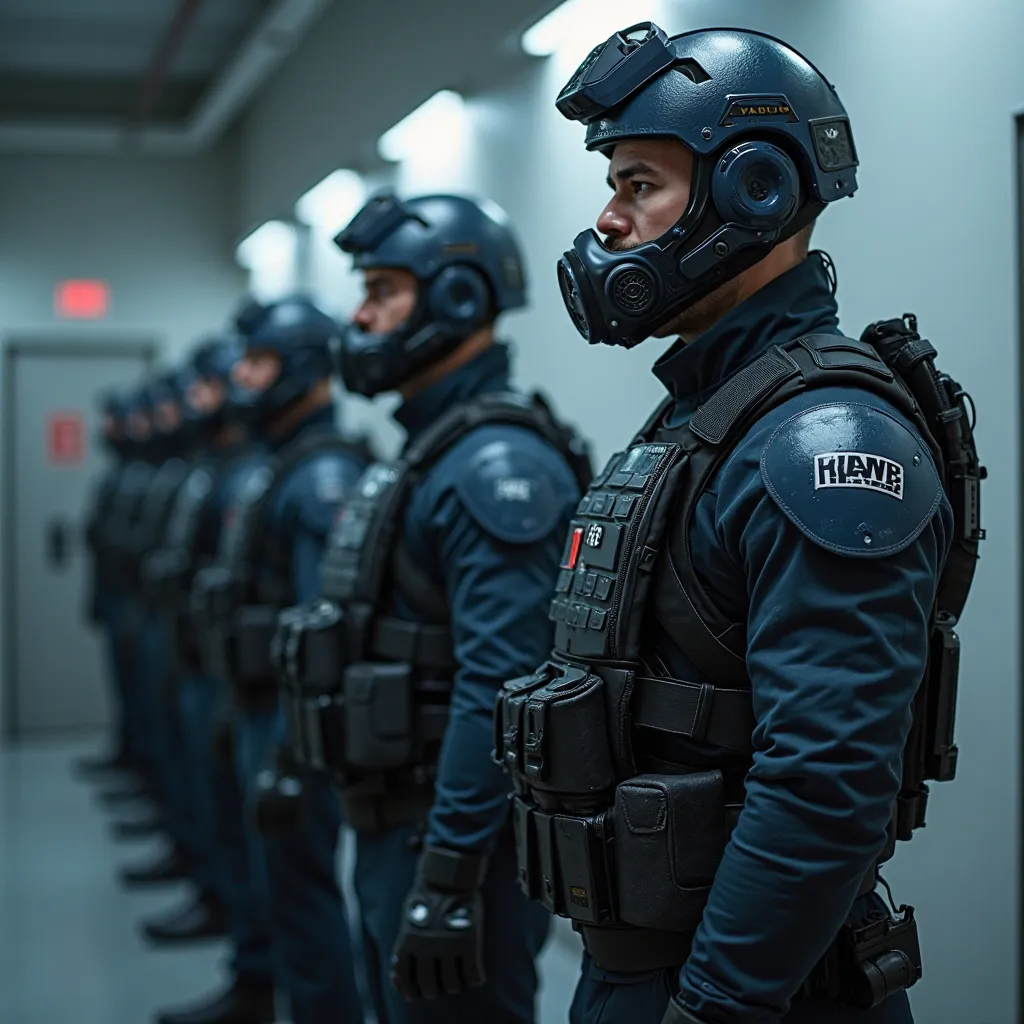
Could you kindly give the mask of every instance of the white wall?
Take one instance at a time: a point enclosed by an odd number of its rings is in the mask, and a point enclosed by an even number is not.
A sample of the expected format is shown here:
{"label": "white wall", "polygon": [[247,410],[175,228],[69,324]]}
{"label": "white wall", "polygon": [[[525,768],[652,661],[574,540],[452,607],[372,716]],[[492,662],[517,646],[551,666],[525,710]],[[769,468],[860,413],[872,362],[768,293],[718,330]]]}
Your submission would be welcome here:
{"label": "white wall", "polygon": [[[968,386],[979,408],[978,440],[991,473],[985,492],[984,521],[989,533],[972,598],[961,627],[964,648],[957,730],[962,756],[956,783],[934,787],[928,829],[899,853],[889,872],[898,899],[919,906],[926,978],[913,992],[917,1018],[925,1024],[1010,1024],[1016,1020],[1019,717],[1018,686],[1018,434],[1015,114],[1024,109],[1024,71],[1019,42],[1024,36],[1024,3],[955,0],[651,0],[669,33],[709,25],[734,24],[782,35],[807,54],[835,82],[850,112],[862,164],[859,194],[826,213],[814,242],[830,251],[838,264],[842,316],[850,333],[872,320],[913,310],[940,350],[942,366]],[[525,244],[533,285],[533,307],[506,325],[519,346],[519,379],[527,386],[542,385],[593,439],[600,458],[624,442],[661,394],[649,370],[659,347],[650,341],[637,351],[588,350],[569,324],[557,292],[553,264],[579,231],[591,226],[606,197],[603,157],[584,153],[581,128],[559,118],[552,101],[576,62],[565,54],[545,60],[472,102],[465,146],[452,148],[453,167],[402,165],[398,178],[405,192],[446,186],[492,197],[508,211]],[[641,17],[639,0],[621,4],[623,24]],[[608,34],[596,31],[576,41],[584,51]]]}
{"label": "white wall", "polygon": [[108,318],[81,328],[101,334],[112,329],[158,335],[171,354],[195,339],[200,333],[220,326],[245,287],[245,279],[232,258],[237,222],[234,183],[237,169],[232,151],[226,148],[199,158],[0,156],[0,332],[7,334],[61,327],[52,310],[53,284],[66,278],[101,278],[110,284],[112,301]]}
{"label": "white wall", "polygon": [[[0,343],[9,338],[83,339],[142,338],[158,341],[164,354],[171,357],[209,330],[218,329],[243,292],[247,281],[232,259],[236,219],[234,182],[238,168],[228,146],[199,158],[0,156]],[[110,315],[98,322],[60,322],[53,312],[54,283],[69,278],[100,278],[111,286]]]}

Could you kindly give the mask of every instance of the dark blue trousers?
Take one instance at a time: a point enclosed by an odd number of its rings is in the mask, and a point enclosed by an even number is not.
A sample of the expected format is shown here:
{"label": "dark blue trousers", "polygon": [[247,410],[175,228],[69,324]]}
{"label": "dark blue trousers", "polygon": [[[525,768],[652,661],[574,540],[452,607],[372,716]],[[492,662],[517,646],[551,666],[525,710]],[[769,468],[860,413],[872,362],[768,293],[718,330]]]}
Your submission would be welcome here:
{"label": "dark blue trousers", "polygon": [[143,731],[148,755],[150,782],[164,810],[169,834],[192,860],[195,854],[187,777],[183,767],[183,743],[177,706],[170,700],[167,684],[172,661],[169,639],[162,619],[153,613],[144,614],[138,636],[136,682]]}
{"label": "dark blue trousers", "polygon": [[535,1018],[535,1000],[538,984],[535,960],[550,929],[550,915],[538,904],[524,899],[517,885],[514,847],[511,837],[502,840],[493,856],[483,890],[485,914],[484,954],[487,985],[460,995],[421,1002],[405,1001],[389,983],[390,958],[400,927],[403,904],[415,877],[418,829],[409,827],[376,834],[358,834],[355,886],[360,905],[367,969],[379,1024],[532,1024]]}
{"label": "dark blue trousers", "polygon": [[218,826],[218,816],[226,813],[241,816],[241,804],[237,797],[233,808],[223,806],[225,789],[238,792],[230,766],[219,764],[214,756],[213,741],[219,711],[224,699],[223,687],[215,680],[200,674],[182,676],[177,685],[178,712],[184,758],[181,766],[186,780],[192,828],[194,878],[202,893],[216,896],[227,906],[231,906],[233,894],[229,876],[228,858]]}
{"label": "dark blue trousers", "polygon": [[125,591],[110,591],[105,603],[109,630],[112,667],[122,699],[125,736],[129,753],[137,769],[152,783],[152,765],[147,740],[145,718],[139,683],[139,632],[141,624],[141,605]]}
{"label": "dark blue trousers", "polygon": [[[635,974],[603,971],[584,953],[582,972],[570,1011],[570,1024],[660,1024],[669,1001],[679,989],[680,967]],[[783,1024],[912,1024],[913,1020],[906,995],[900,994],[890,998],[875,1010],[863,1011],[845,1008],[841,1010],[834,1003],[811,1000],[795,1001]]]}
{"label": "dark blue trousers", "polygon": [[279,712],[239,712],[236,744],[244,790],[250,803],[246,819],[250,865],[257,865],[251,873],[252,899],[265,902],[262,912],[274,935],[275,964],[281,988],[289,994],[292,1024],[342,1024],[363,1021],[363,1010],[356,981],[349,927],[334,867],[341,822],[340,805],[327,779],[315,774],[304,779],[305,811],[302,823],[296,831],[269,838],[259,837],[252,825],[251,803],[258,773],[272,764],[274,751],[285,735],[284,718]]}
{"label": "dark blue trousers", "polygon": [[135,753],[132,747],[129,725],[127,681],[119,655],[116,630],[118,616],[124,599],[115,591],[106,587],[98,587],[95,599],[95,611],[107,668],[106,675],[110,686],[113,723],[114,752],[131,756]]}

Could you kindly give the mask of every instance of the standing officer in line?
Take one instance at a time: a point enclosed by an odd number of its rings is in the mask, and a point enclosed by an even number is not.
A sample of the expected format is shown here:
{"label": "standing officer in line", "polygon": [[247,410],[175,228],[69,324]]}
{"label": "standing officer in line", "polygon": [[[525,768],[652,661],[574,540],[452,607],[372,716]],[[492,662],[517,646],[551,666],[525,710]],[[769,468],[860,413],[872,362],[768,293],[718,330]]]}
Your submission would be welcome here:
{"label": "standing officer in line", "polygon": [[141,886],[183,879],[190,877],[193,841],[186,789],[178,761],[179,739],[172,703],[174,664],[165,622],[145,572],[148,557],[160,547],[176,494],[187,477],[194,446],[184,430],[182,417],[183,379],[181,368],[163,374],[145,387],[144,394],[153,429],[148,447],[157,467],[138,506],[136,517],[127,541],[127,559],[136,594],[138,622],[136,682],[151,766],[152,790],[163,811],[170,845],[146,864],[122,869],[119,876],[126,885]]}
{"label": "standing officer in line", "polygon": [[76,767],[83,775],[90,776],[129,770],[133,767],[125,678],[117,654],[114,636],[117,608],[115,582],[103,543],[104,524],[112,514],[119,487],[129,461],[131,449],[126,431],[127,399],[121,392],[108,392],[100,398],[101,425],[97,442],[110,459],[108,469],[98,483],[87,517],[85,534],[92,561],[87,615],[89,622],[102,632],[107,655],[107,671],[112,689],[112,706],[114,710],[113,742],[108,754],[81,760]]}
{"label": "standing officer in line", "polygon": [[[126,741],[132,773],[127,777],[150,787],[153,776],[144,718],[140,709],[137,648],[138,618],[137,584],[132,574],[132,563],[127,548],[139,507],[156,471],[157,463],[151,456],[152,430],[141,387],[125,394],[123,440],[125,464],[118,477],[109,508],[95,531],[97,559],[104,567],[108,594],[108,608],[113,654],[123,699]],[[122,794],[138,795],[138,787],[134,790],[109,790],[102,794],[103,802],[113,802],[111,798],[121,799]]]}
{"label": "standing officer in line", "polygon": [[531,896],[576,923],[587,951],[570,1019],[576,1024],[897,1023],[912,1020],[906,990],[921,974],[913,909],[888,910],[875,890],[878,866],[924,822],[928,780],[952,779],[956,753],[952,738],[958,641],[952,628],[964,605],[977,558],[979,465],[961,388],[934,368],[934,352],[910,318],[873,325],[859,341],[840,334],[829,263],[807,250],[812,223],[826,205],[855,192],[857,161],[847,116],[833,88],[807,60],[779,41],[750,31],[709,30],[671,38],[648,22],[617,34],[591,54],[558,98],[560,112],[587,125],[586,146],[608,155],[611,198],[592,232],[582,233],[558,266],[563,295],[576,326],[590,342],[634,346],[650,336],[680,336],[653,369],[670,394],[626,451],[614,456],[579,506],[565,549],[554,603],[555,653],[535,675],[505,684],[496,718],[499,753],[513,775],[522,885]]}
{"label": "standing officer in line", "polygon": [[[338,434],[330,385],[330,344],[337,338],[337,325],[305,298],[296,296],[240,317],[246,352],[233,370],[232,400],[246,424],[269,446],[273,457],[246,480],[221,541],[217,567],[197,580],[211,602],[213,637],[203,642],[219,651],[219,676],[227,680],[234,705],[234,745],[239,781],[246,799],[248,875],[241,898],[252,930],[255,918],[272,929],[279,984],[288,995],[292,1024],[361,1020],[362,1007],[355,979],[349,930],[334,867],[341,818],[336,799],[326,780],[310,779],[305,792],[305,814],[300,827],[286,835],[264,838],[255,832],[254,814],[260,779],[286,734],[270,660],[270,643],[280,609],[313,597],[319,592],[319,563],[332,518],[367,462],[363,448],[344,441]],[[265,976],[244,971],[244,952],[236,947],[233,982],[227,990],[193,1009],[160,1014],[160,1024],[261,1024],[274,1020],[273,988]]]}
{"label": "standing officer in line", "polygon": [[548,920],[516,891],[507,784],[491,761],[493,698],[504,677],[531,664],[551,643],[544,609],[552,591],[560,537],[590,469],[583,449],[542,403],[511,391],[509,349],[494,338],[495,318],[526,303],[519,251],[501,213],[460,197],[437,195],[402,201],[387,193],[371,200],[336,240],[365,275],[366,295],[341,343],[340,371],[347,390],[369,396],[397,390],[405,401],[394,414],[409,436],[398,462],[376,464],[365,473],[340,516],[325,557],[323,598],[307,615],[284,617],[280,636],[295,721],[300,722],[298,758],[334,772],[347,820],[358,834],[355,876],[371,988],[380,1024],[447,1022],[532,1023],[537,982],[534,960],[548,932]]}
{"label": "standing officer in line", "polygon": [[182,403],[183,428],[199,452],[174,501],[160,550],[146,560],[151,582],[158,595],[173,651],[177,701],[173,711],[180,731],[179,770],[185,782],[192,841],[191,873],[196,884],[183,903],[143,926],[147,939],[158,944],[178,943],[225,934],[233,892],[227,853],[222,847],[217,817],[234,813],[241,817],[240,805],[217,808],[218,791],[232,786],[227,767],[216,762],[213,752],[215,727],[225,696],[223,684],[200,671],[198,642],[188,603],[195,574],[215,559],[226,498],[237,485],[238,477],[259,458],[260,447],[246,442],[244,430],[231,413],[227,397],[231,371],[241,355],[241,345],[234,336],[205,340],[192,355]]}

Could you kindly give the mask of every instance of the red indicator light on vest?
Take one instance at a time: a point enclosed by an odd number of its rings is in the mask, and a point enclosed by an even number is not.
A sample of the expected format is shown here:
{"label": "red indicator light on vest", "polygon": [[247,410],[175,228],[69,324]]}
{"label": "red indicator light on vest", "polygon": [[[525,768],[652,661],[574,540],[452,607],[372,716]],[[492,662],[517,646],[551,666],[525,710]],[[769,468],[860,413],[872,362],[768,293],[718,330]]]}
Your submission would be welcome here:
{"label": "red indicator light on vest", "polygon": [[562,567],[566,569],[575,569],[582,541],[583,531],[583,527],[576,527],[573,531],[569,556],[567,563]]}
{"label": "red indicator light on vest", "polygon": [[105,282],[97,280],[69,280],[57,283],[54,292],[54,311],[58,317],[70,319],[98,319],[106,316],[109,308],[109,287]]}

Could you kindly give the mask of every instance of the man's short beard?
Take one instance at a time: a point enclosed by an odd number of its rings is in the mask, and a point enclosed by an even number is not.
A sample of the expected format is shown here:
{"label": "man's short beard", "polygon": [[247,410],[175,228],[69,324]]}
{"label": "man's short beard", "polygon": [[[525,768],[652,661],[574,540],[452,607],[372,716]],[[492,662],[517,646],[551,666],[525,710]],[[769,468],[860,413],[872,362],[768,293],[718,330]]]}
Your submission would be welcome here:
{"label": "man's short beard", "polygon": [[[688,308],[652,332],[651,336],[659,339],[679,335],[685,342],[690,342],[709,329],[739,304],[740,289],[736,278],[724,283]],[[606,238],[604,244],[611,251],[622,252],[638,247],[641,243],[628,244],[617,238]]]}
{"label": "man's short beard", "polygon": [[740,286],[737,278],[727,281],[651,333],[653,337],[664,338],[677,335],[687,342],[692,341],[708,330],[739,304],[740,298]]}

